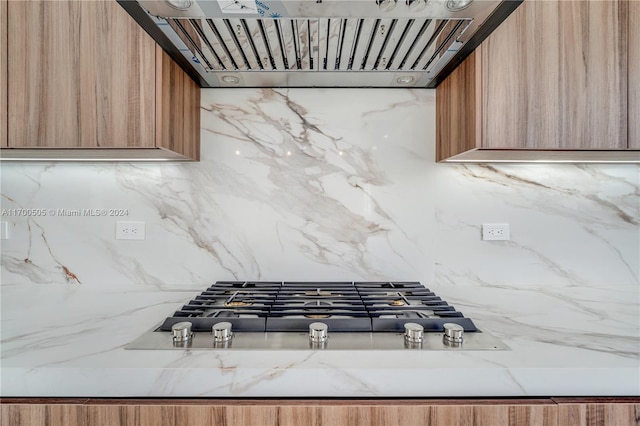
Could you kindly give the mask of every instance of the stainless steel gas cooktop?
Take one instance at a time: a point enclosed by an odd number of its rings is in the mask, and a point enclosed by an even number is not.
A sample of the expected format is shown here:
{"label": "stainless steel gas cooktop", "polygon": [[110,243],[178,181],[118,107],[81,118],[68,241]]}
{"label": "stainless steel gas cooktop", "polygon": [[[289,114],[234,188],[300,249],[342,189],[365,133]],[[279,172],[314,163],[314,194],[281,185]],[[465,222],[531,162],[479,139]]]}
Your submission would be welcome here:
{"label": "stainless steel gas cooktop", "polygon": [[306,282],[218,281],[151,330],[130,344],[126,349],[206,349],[210,350],[255,349],[284,350],[288,349],[349,350],[375,349],[478,350],[510,349],[488,332],[479,330],[472,321],[418,282]]}

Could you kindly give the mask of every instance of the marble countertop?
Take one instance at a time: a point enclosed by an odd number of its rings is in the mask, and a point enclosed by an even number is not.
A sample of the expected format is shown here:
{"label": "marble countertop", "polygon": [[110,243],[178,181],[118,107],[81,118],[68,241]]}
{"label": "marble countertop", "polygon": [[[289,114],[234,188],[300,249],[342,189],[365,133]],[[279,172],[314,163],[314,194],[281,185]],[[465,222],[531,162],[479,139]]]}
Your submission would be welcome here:
{"label": "marble countertop", "polygon": [[502,339],[512,349],[508,351],[423,352],[399,351],[158,351],[124,350],[127,344],[152,327],[195,294],[197,290],[161,290],[148,286],[119,286],[103,287],[51,285],[2,285],[1,396],[102,397],[156,396],[277,397],[406,397],[640,395],[640,363],[637,336],[620,338],[616,348],[613,339],[580,330],[567,321],[564,330],[548,333],[525,324],[518,328],[513,322],[500,322],[495,314],[482,316],[475,311],[473,317],[477,325]]}

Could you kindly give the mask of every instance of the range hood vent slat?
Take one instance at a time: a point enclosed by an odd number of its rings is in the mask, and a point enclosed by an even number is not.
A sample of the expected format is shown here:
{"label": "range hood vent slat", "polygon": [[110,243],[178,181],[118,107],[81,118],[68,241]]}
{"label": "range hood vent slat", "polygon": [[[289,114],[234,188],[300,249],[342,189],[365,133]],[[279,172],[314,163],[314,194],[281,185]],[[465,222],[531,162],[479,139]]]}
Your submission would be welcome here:
{"label": "range hood vent slat", "polygon": [[339,57],[339,52],[341,44],[341,39],[342,19],[333,18],[331,19],[324,19],[318,20],[319,29],[318,34],[318,48],[320,59],[320,70],[326,70],[333,71],[337,69],[337,61]]}
{"label": "range hood vent slat", "polygon": [[392,20],[386,34],[387,35],[381,34],[384,38],[378,55],[372,68],[376,70],[380,67],[380,68],[386,69],[388,62],[392,49],[395,50],[395,43],[389,46],[391,39],[393,42],[397,42],[397,37],[394,33],[398,19]]}
{"label": "range hood vent slat", "polygon": [[327,56],[326,61],[327,65],[326,69],[332,71],[338,69],[338,62],[340,54],[341,38],[342,34],[343,20],[334,18],[329,20],[327,39]]}
{"label": "range hood vent slat", "polygon": [[[213,56],[218,64],[221,70],[231,69],[235,69],[234,65],[233,63],[225,64],[228,60],[228,58],[222,52],[218,52],[211,43],[212,37],[208,37],[205,32],[207,26],[203,26],[196,20],[189,21],[191,26],[201,38],[201,39],[208,50]],[[204,56],[207,56],[206,51]],[[214,70],[217,69],[214,65]],[[202,49],[204,53],[205,49]]]}
{"label": "range hood vent slat", "polygon": [[[394,44],[394,48],[392,52],[389,56],[385,69],[388,70],[392,67],[396,58],[399,54],[404,46],[408,36],[416,21],[415,19],[410,19],[406,24],[397,43]],[[410,46],[411,43],[406,43]]]}
{"label": "range hood vent slat", "polygon": [[170,19],[169,24],[174,30],[189,49],[189,46],[194,57],[195,57],[202,63],[204,63],[207,70],[215,69],[206,56],[202,49],[201,40],[196,33],[190,31],[182,25],[180,21]]}
{"label": "range hood vent slat", "polygon": [[[341,22],[340,32],[339,36],[337,54],[335,68],[337,70],[343,70],[343,64],[345,67],[348,63],[348,56],[346,53],[346,49],[344,49],[345,43],[349,39],[347,35],[348,31],[349,19],[342,19]],[[353,37],[353,31],[350,36]],[[345,61],[345,57],[347,58]]]}
{"label": "range hood vent slat", "polygon": [[367,51],[367,58],[365,63],[363,69],[369,71],[375,69],[375,65],[379,58],[385,41],[388,35],[392,23],[392,19],[382,19],[377,22],[375,30],[372,35]]}
{"label": "range hood vent slat", "polygon": [[281,44],[279,39],[278,30],[275,24],[275,20],[259,20],[264,28],[266,40],[268,40],[268,43],[271,55],[274,65],[274,70],[285,70],[284,58]]}
{"label": "range hood vent slat", "polygon": [[376,30],[379,23],[379,19],[372,20],[364,19],[362,23],[360,36],[356,42],[357,43],[356,50],[356,55],[354,56],[353,69],[356,70],[364,70],[371,45],[372,45]]}
{"label": "range hood vent slat", "polygon": [[240,57],[236,57],[236,62],[240,63],[241,69],[251,70],[258,68],[257,61],[250,59],[252,56],[247,54],[248,43],[247,38],[243,31],[243,28],[239,20],[235,19],[224,19],[223,22],[227,33],[224,41],[225,41],[228,46],[231,42],[235,46],[235,50]]}
{"label": "range hood vent slat", "polygon": [[279,20],[272,21],[273,22],[278,40],[278,44],[280,48],[284,69],[285,70],[289,70],[289,60],[287,54],[287,50],[285,46],[285,38]]}
{"label": "range hood vent slat", "polygon": [[319,34],[319,21],[316,19],[310,19],[306,20],[307,30],[307,39],[309,52],[310,70],[318,70],[320,63],[320,53],[318,48],[317,50],[317,43],[316,39],[313,35]]}
{"label": "range hood vent slat", "polygon": [[368,42],[367,43],[366,48],[362,62],[359,69],[364,70],[368,69],[367,65],[370,60],[371,51],[373,47],[376,42],[378,34],[378,30],[381,24],[381,19],[376,19],[368,37],[367,38]]}
{"label": "range hood vent slat", "polygon": [[317,48],[319,52],[319,56],[320,60],[319,67],[320,70],[327,70],[327,58],[329,38],[329,24],[328,20],[320,20],[318,23],[319,27],[317,41]]}
{"label": "range hood vent slat", "polygon": [[[258,20],[257,23],[262,43],[261,47],[264,46],[264,51],[263,64],[265,67],[270,66],[272,70],[278,69],[272,51],[272,50],[265,26],[262,20]],[[269,62],[265,64],[264,62]]]}
{"label": "range hood vent slat", "polygon": [[[213,47],[217,46],[221,48],[225,52],[225,56],[220,56],[224,64],[229,63],[231,67],[227,66],[228,69],[236,70],[240,69],[235,59],[228,46],[223,41],[222,35],[215,24],[212,19],[207,19],[206,21],[209,29],[212,33],[214,37],[209,37],[209,40]],[[205,27],[203,25],[203,31],[205,31]]]}
{"label": "range hood vent slat", "polygon": [[250,25],[245,19],[240,20],[244,33],[247,37],[248,45],[252,53],[256,60],[257,66],[262,70],[269,67],[269,56],[263,42],[258,20],[252,20]]}
{"label": "range hood vent slat", "polygon": [[[293,52],[295,59],[296,69],[301,70],[305,69],[303,66],[303,57],[304,55],[301,50],[300,41],[300,29],[298,25],[300,23],[296,20],[291,20],[290,25],[292,37]],[[304,34],[304,27],[303,32]]]}
{"label": "range hood vent slat", "polygon": [[401,69],[414,69],[414,66],[435,39],[435,35],[441,31],[446,23],[446,21],[440,20],[431,20],[425,22],[415,40],[412,44],[409,50],[403,59],[400,66]]}
{"label": "range hood vent slat", "polygon": [[356,59],[356,55],[357,51],[358,43],[362,33],[362,28],[364,25],[364,20],[360,18],[357,22],[357,26],[351,46],[348,64],[347,67],[348,70],[352,70]]}

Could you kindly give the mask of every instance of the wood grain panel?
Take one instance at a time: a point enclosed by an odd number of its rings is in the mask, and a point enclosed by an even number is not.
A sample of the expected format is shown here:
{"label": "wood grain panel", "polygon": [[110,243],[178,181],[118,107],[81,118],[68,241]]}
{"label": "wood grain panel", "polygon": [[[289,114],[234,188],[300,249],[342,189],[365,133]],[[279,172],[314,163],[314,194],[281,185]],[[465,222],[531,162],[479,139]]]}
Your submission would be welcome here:
{"label": "wood grain panel", "polygon": [[156,96],[157,101],[156,116],[156,124],[157,146],[180,154],[191,159],[198,161],[200,156],[200,88],[161,48],[157,46],[157,62],[156,69],[158,82]]}
{"label": "wood grain panel", "polygon": [[27,425],[45,425],[45,417],[46,405],[40,404],[2,404],[0,407],[0,424],[5,425],[14,425],[18,426]]}
{"label": "wood grain panel", "polygon": [[558,421],[560,425],[585,426],[600,426],[607,425],[636,426],[640,425],[640,404],[613,404],[600,403],[596,404],[558,404]]}
{"label": "wood grain panel", "polygon": [[205,425],[316,426],[335,426],[339,425],[362,426],[378,425],[397,426],[421,425],[428,426],[450,425],[525,426],[533,425],[554,426],[558,425],[556,406],[551,400],[486,400],[482,401],[410,400],[210,400],[95,400],[65,404],[64,400],[49,403],[46,399],[36,399],[32,405],[26,401],[2,401],[2,421],[13,426],[32,425],[62,426],[87,425],[133,426],[142,425]]}
{"label": "wood grain panel", "polygon": [[7,107],[7,0],[0,0],[0,148],[7,147],[7,122],[8,118]]}
{"label": "wood grain panel", "polygon": [[628,85],[629,93],[628,97],[629,103],[628,107],[629,127],[629,148],[634,149],[640,149],[640,1],[636,0],[629,1],[629,18],[628,22],[629,34],[629,49]]}
{"label": "wood grain panel", "polygon": [[9,58],[9,120],[10,146],[17,147],[153,147],[155,143],[155,43],[115,1],[11,1],[8,8],[9,22],[8,54]]}
{"label": "wood grain panel", "polygon": [[444,424],[493,425],[532,425],[557,426],[557,414],[555,405],[551,404],[514,404],[502,403],[504,404],[486,405],[450,406],[434,406],[430,411],[429,424],[438,425]]}
{"label": "wood grain panel", "polygon": [[481,130],[479,125],[481,113],[479,102],[481,97],[478,73],[480,69],[479,65],[480,57],[475,51],[443,81],[436,89],[436,161],[441,161],[447,158],[476,148],[480,146]]}
{"label": "wood grain panel", "polygon": [[85,408],[81,405],[57,404],[28,404],[6,405],[2,404],[0,418],[0,424],[4,425],[29,426],[35,426],[44,425],[49,426],[82,425],[86,424]]}
{"label": "wood grain panel", "polygon": [[627,7],[627,1],[526,1],[482,44],[483,148],[524,149],[625,149],[627,145],[627,77],[627,22],[624,18]]}

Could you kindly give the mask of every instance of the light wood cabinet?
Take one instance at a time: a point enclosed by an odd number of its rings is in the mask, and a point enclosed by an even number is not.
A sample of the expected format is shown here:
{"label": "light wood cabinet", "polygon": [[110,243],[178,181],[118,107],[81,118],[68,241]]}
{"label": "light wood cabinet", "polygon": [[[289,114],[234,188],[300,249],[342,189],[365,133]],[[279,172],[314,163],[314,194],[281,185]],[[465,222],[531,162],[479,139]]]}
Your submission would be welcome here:
{"label": "light wood cabinet", "polygon": [[157,46],[156,79],[156,146],[170,152],[175,152],[198,161],[200,152],[200,88],[161,48]]}
{"label": "light wood cabinet", "polygon": [[628,136],[630,148],[640,150],[640,1],[634,0],[629,2],[629,16],[628,25],[629,31],[628,88],[628,96],[629,104],[628,108],[629,116],[629,134]]}
{"label": "light wood cabinet", "polygon": [[628,1],[548,1],[526,0],[478,47],[474,53],[437,88],[437,160],[471,160],[600,159],[606,161],[640,156],[628,151],[628,57]]}
{"label": "light wood cabinet", "polygon": [[584,401],[579,398],[571,399],[559,399],[556,401],[558,405],[558,425],[586,426],[609,425],[636,425],[640,424],[640,403],[630,401],[613,404],[605,400]]}
{"label": "light wood cabinet", "polygon": [[450,400],[442,399],[375,399],[261,400],[213,399],[182,400],[160,399],[55,399],[37,398],[15,399],[4,398],[1,402],[1,423],[16,426],[29,425],[64,426],[87,425],[133,426],[142,425],[219,425],[301,426],[371,425],[406,426],[410,425],[433,426],[448,425],[539,426],[637,426],[640,415],[640,398],[560,399],[553,398],[521,399]]}
{"label": "light wood cabinet", "polygon": [[[197,160],[199,155],[199,112],[200,90],[115,1],[35,1],[8,2],[8,148],[1,152],[1,157],[90,158],[145,158]],[[188,130],[185,126],[197,126]]]}
{"label": "light wood cabinet", "polygon": [[7,122],[8,118],[7,107],[7,0],[0,0],[0,113],[0,148],[7,146]]}

